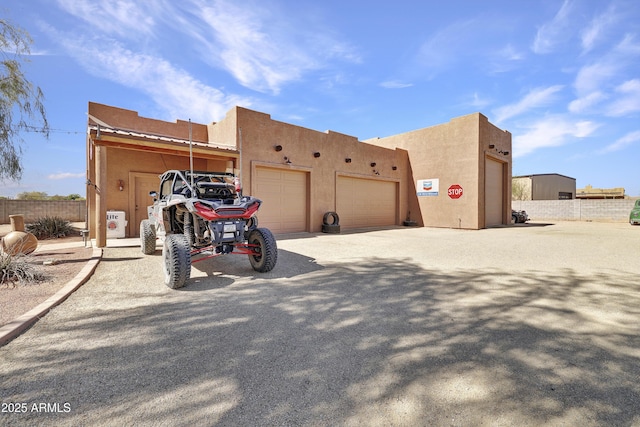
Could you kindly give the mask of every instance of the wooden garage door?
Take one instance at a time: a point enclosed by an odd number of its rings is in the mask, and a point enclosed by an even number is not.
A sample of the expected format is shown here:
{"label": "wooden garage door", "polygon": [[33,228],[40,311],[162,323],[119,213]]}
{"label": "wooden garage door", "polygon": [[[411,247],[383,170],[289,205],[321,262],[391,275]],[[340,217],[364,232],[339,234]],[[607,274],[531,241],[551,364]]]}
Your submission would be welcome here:
{"label": "wooden garage door", "polygon": [[397,182],[392,182],[340,176],[337,183],[336,210],[340,218],[341,228],[347,229],[393,225],[397,225]]}
{"label": "wooden garage door", "polygon": [[261,199],[263,203],[258,213],[259,226],[268,228],[274,233],[283,233],[307,231],[308,205],[308,189],[307,181],[308,173],[301,171],[296,171],[257,167],[256,169],[255,186],[256,190],[254,196]]}
{"label": "wooden garage door", "polygon": [[503,224],[503,176],[503,164],[486,157],[485,170],[485,226],[490,226]]}

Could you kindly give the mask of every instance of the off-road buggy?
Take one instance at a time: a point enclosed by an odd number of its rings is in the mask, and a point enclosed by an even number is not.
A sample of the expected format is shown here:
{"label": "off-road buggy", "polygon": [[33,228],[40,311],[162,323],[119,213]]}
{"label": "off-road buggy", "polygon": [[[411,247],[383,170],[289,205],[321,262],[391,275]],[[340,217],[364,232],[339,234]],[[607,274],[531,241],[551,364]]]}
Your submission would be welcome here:
{"label": "off-road buggy", "polygon": [[157,237],[164,241],[162,253],[165,285],[175,289],[184,286],[190,277],[191,264],[212,257],[224,254],[247,254],[254,271],[267,272],[273,269],[277,260],[277,245],[272,233],[267,228],[258,228],[256,214],[262,201],[254,197],[242,195],[238,177],[231,173],[207,172],[195,172],[180,170],[169,170],[161,175],[159,193],[153,191],[149,193],[154,199],[153,205],[148,207],[148,219],[141,221],[140,228],[141,251],[145,254],[151,254],[155,252]]}

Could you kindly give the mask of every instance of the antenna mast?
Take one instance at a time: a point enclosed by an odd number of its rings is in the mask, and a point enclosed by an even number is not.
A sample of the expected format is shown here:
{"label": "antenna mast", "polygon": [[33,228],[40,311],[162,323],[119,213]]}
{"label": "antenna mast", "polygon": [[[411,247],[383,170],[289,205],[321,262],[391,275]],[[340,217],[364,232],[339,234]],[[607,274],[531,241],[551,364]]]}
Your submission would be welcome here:
{"label": "antenna mast", "polygon": [[242,196],[242,167],[243,169],[242,160],[242,130],[243,129],[239,128],[239,170],[238,177],[240,192],[240,196]]}
{"label": "antenna mast", "polygon": [[189,121],[189,145],[190,151],[189,149],[190,157],[190,176],[191,192],[195,191],[194,187],[193,160],[192,139],[192,123],[190,118]]}

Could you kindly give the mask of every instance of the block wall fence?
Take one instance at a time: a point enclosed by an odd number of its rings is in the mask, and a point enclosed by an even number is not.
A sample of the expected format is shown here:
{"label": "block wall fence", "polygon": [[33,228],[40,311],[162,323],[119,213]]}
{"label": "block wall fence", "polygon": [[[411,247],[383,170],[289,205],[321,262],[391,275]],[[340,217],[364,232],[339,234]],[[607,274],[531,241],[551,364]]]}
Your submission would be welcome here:
{"label": "block wall fence", "polygon": [[532,221],[547,220],[588,221],[625,222],[629,222],[629,215],[635,203],[635,198],[633,199],[611,199],[597,200],[593,199],[553,200],[519,201],[512,201],[512,209],[517,210],[525,210]]}
{"label": "block wall fence", "polygon": [[[512,201],[512,209],[517,210],[525,210],[532,221],[545,220],[594,221],[628,222],[630,212],[635,202],[635,199],[583,200],[579,199],[565,200],[517,201]],[[24,214],[25,224],[45,216],[57,216],[72,222],[85,222],[86,208],[86,201],[41,201],[0,199],[0,224],[10,224],[9,215]]]}
{"label": "block wall fence", "polygon": [[86,209],[86,200],[79,201],[67,200],[56,201],[50,200],[22,200],[0,199],[0,224],[10,224],[10,215],[23,214],[25,223],[32,222],[39,218],[47,216],[51,217],[53,216],[60,217],[71,222],[81,222],[85,221]]}

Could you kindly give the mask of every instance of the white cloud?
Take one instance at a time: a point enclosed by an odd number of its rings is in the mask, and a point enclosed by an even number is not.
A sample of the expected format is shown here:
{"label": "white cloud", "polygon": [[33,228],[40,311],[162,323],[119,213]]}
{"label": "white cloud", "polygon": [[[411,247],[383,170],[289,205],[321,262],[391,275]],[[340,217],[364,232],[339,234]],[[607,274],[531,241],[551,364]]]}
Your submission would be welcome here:
{"label": "white cloud", "polygon": [[616,117],[625,116],[632,113],[640,112],[640,79],[634,79],[625,82],[617,87],[615,91],[622,95],[607,107],[606,112],[607,115]]}
{"label": "white cloud", "polygon": [[622,41],[615,47],[615,51],[619,53],[624,56],[631,56],[640,54],[640,43],[636,42],[634,34],[626,34]]}
{"label": "white cloud", "polygon": [[563,89],[564,86],[560,85],[555,85],[544,88],[536,88],[530,91],[526,96],[516,103],[503,106],[494,110],[495,118],[495,123],[499,123],[530,110],[547,104],[553,100],[556,93]]}
{"label": "white cloud", "polygon": [[[167,32],[159,33],[160,25],[166,25],[188,37],[183,46],[197,52],[200,59],[212,66],[225,70],[244,86],[257,91],[277,94],[286,83],[299,80],[310,71],[330,67],[331,60],[337,59],[356,63],[360,61],[359,55],[352,46],[341,41],[328,30],[308,16],[293,16],[289,10],[283,10],[273,3],[267,4],[258,1],[238,3],[226,0],[186,0],[180,3],[163,0],[123,0],[111,1],[89,0],[57,0],[60,8],[90,25],[90,30],[97,37],[117,38],[129,50],[136,55],[145,55],[149,37],[160,39]],[[143,43],[142,47],[134,46],[135,41]],[[159,56],[156,49],[152,55]]]}
{"label": "white cloud", "polygon": [[591,93],[599,90],[602,85],[607,83],[619,73],[620,63],[616,64],[606,59],[601,61],[582,67],[578,73],[575,80],[574,85],[578,94],[581,95]]}
{"label": "white cloud", "polygon": [[204,59],[215,66],[223,68],[233,75],[242,85],[257,91],[277,94],[283,85],[289,82],[299,80],[308,71],[326,68],[328,61],[336,58],[352,62],[360,62],[359,56],[352,47],[332,36],[317,26],[306,27],[304,22],[298,22],[275,8],[267,8],[259,2],[248,7],[224,0],[209,2],[195,0],[194,3],[200,11],[201,24],[184,29],[189,35],[200,42],[204,49]]}
{"label": "white cloud", "polygon": [[162,6],[162,2],[151,0],[140,1],[134,0],[100,1],[90,0],[57,0],[59,7],[68,13],[87,22],[95,29],[107,34],[115,34],[129,37],[136,33],[151,34],[155,23],[152,14],[153,10]]}
{"label": "white cloud", "polygon": [[217,89],[209,86],[196,79],[184,70],[177,68],[162,58],[146,54],[133,52],[123,47],[119,43],[106,39],[96,39],[92,40],[67,38],[61,41],[67,52],[92,74],[148,94],[167,114],[167,119],[188,118],[204,123],[220,119],[232,107],[239,104],[250,107],[251,101],[247,98],[243,98],[232,95],[228,95]]}
{"label": "white cloud", "polygon": [[599,91],[595,91],[588,94],[571,102],[568,107],[569,111],[573,113],[582,113],[587,112],[593,108],[596,105],[607,98],[605,94]]}
{"label": "white cloud", "polygon": [[491,104],[491,103],[490,99],[482,98],[476,91],[472,96],[470,101],[467,102],[463,105],[468,106],[474,108],[481,109]]}
{"label": "white cloud", "polygon": [[607,11],[595,17],[587,28],[582,32],[581,39],[583,49],[583,53],[590,51],[602,37],[609,27],[610,27],[618,21],[612,5]]}
{"label": "white cloud", "polygon": [[85,172],[79,173],[75,173],[65,172],[63,173],[51,174],[47,176],[47,179],[52,180],[59,180],[68,179],[79,178],[83,178],[87,177]]}
{"label": "white cloud", "polygon": [[418,52],[419,60],[423,66],[436,72],[441,71],[460,59],[461,53],[465,51],[468,46],[468,42],[472,34],[477,34],[477,23],[473,20],[468,20],[464,21],[457,21],[436,33],[422,44]]}
{"label": "white cloud", "polygon": [[552,52],[560,40],[564,39],[564,34],[567,29],[568,23],[568,19],[572,10],[572,2],[569,0],[565,0],[561,7],[552,20],[540,26],[537,32],[531,49],[536,53],[540,54],[544,54]]}
{"label": "white cloud", "polygon": [[405,83],[398,81],[386,81],[379,84],[381,87],[389,89],[398,89],[405,88],[413,86],[413,84],[411,83]]}
{"label": "white cloud", "polygon": [[590,136],[598,127],[598,124],[590,121],[574,121],[562,116],[551,116],[525,127],[525,131],[521,133],[514,133],[513,146],[513,153],[514,157],[521,157],[541,148],[561,146],[571,142],[577,138],[582,138]]}
{"label": "white cloud", "polygon": [[510,43],[503,47],[489,52],[483,57],[483,67],[486,67],[490,74],[503,73],[511,71],[520,67],[526,59],[527,54],[517,48],[512,44]]}
{"label": "white cloud", "polygon": [[640,130],[638,131],[631,132],[620,138],[599,152],[601,154],[620,150],[632,144],[640,141]]}

